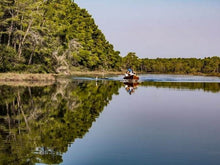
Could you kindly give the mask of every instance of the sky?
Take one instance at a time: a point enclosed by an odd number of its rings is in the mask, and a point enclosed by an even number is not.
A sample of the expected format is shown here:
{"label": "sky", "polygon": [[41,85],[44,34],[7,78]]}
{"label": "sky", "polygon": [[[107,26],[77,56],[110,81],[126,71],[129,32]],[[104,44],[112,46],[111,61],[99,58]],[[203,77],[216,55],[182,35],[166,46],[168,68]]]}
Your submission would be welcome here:
{"label": "sky", "polygon": [[81,8],[87,9],[94,19],[99,28],[104,34],[107,40],[114,45],[115,50],[120,51],[122,56],[126,56],[128,52],[135,52],[138,57],[143,58],[176,58],[180,57],[187,58],[192,57],[201,58],[213,56],[220,56],[220,0],[74,0]]}

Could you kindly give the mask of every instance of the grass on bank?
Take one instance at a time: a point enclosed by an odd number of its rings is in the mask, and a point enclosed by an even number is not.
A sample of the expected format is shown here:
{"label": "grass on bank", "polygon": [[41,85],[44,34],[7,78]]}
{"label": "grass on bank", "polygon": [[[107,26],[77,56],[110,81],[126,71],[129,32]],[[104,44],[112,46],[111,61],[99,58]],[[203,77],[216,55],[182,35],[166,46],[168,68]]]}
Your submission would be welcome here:
{"label": "grass on bank", "polygon": [[65,74],[46,74],[24,73],[0,73],[0,81],[6,81],[4,82],[11,81],[16,81],[14,82],[21,81],[56,81],[56,78],[60,76],[66,76],[70,75],[81,76],[98,76],[113,75],[117,75],[124,74],[121,72],[116,72],[112,71],[108,72],[96,71],[72,71],[71,73],[67,75]]}
{"label": "grass on bank", "polygon": [[56,74],[37,74],[21,73],[22,74],[18,73],[0,73],[0,81],[54,81],[56,80],[55,75]]}

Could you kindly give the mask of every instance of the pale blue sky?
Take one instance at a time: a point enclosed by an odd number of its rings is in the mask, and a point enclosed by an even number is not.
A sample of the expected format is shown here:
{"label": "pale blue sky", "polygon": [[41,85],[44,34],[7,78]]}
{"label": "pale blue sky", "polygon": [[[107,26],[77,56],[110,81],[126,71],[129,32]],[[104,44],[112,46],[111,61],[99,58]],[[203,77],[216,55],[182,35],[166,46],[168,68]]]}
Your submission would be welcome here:
{"label": "pale blue sky", "polygon": [[81,8],[86,8],[93,17],[96,23],[105,35],[107,40],[114,45],[115,49],[120,51],[122,56],[126,55],[129,52],[136,52],[138,56],[142,58],[173,57],[194,57],[201,58],[209,56],[220,56],[220,0],[74,0]]}

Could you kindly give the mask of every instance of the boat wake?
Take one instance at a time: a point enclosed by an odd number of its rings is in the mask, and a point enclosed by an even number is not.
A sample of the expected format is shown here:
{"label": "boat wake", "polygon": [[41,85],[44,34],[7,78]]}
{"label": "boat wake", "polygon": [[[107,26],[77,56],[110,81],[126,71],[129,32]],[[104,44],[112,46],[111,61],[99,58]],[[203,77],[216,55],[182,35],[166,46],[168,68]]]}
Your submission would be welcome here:
{"label": "boat wake", "polygon": [[[202,76],[198,76],[180,75],[164,75],[152,74],[150,75],[140,75],[139,78],[140,76],[139,82],[201,82],[216,83],[220,83],[220,77]],[[73,77],[74,80],[78,80],[97,81],[105,80],[114,81],[124,81],[123,78],[123,76],[117,76],[113,77]]]}
{"label": "boat wake", "polygon": [[180,75],[142,75],[144,76],[140,76],[140,81],[145,82],[145,81],[152,82],[207,82],[220,83],[220,79],[219,77],[197,76]]}

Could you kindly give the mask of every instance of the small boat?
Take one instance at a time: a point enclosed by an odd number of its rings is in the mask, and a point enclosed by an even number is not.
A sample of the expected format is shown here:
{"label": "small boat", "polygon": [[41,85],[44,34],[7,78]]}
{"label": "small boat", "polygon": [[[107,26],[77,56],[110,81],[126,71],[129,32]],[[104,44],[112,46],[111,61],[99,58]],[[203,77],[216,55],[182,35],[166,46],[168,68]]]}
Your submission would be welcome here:
{"label": "small boat", "polygon": [[136,75],[127,75],[129,76],[125,76],[124,79],[131,80],[139,80],[139,77]]}

